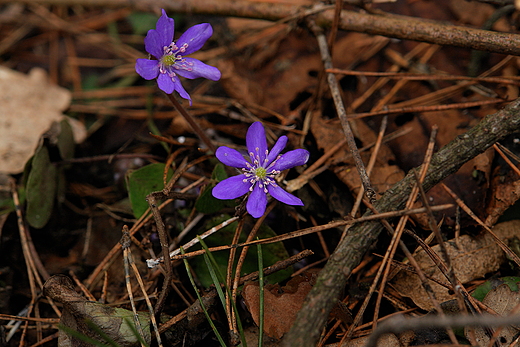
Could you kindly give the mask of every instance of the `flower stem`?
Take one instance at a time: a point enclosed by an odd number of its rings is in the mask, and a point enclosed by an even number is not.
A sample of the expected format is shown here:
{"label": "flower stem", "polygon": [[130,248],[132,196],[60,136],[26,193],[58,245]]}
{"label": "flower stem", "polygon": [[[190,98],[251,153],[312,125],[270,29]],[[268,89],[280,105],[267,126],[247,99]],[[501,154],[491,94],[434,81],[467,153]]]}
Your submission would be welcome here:
{"label": "flower stem", "polygon": [[195,132],[201,141],[215,154],[216,148],[209,138],[195,120],[181,104],[172,94],[166,94],[168,98],[169,98],[173,105],[181,114],[189,124],[194,132]]}

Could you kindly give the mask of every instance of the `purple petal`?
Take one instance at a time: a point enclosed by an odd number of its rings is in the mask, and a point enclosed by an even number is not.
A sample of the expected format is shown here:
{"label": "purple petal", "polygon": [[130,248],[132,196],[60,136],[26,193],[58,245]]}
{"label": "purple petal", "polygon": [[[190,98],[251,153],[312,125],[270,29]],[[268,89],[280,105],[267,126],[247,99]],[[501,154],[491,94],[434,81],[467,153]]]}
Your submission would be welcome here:
{"label": "purple petal", "polygon": [[267,156],[268,162],[269,163],[271,163],[279,154],[285,147],[288,139],[287,136],[281,136],[277,141],[269,153],[268,158]]}
{"label": "purple petal", "polygon": [[[220,71],[215,67],[206,64],[196,59],[192,58],[184,58],[187,64],[178,64],[175,66],[180,68],[175,70],[175,72],[183,77],[190,79],[200,78],[201,77],[216,81],[220,79],[221,75]],[[189,66],[189,71],[184,67]]]}
{"label": "purple petal", "polygon": [[283,154],[280,158],[276,160],[274,164],[271,168],[273,170],[281,171],[297,166],[305,164],[309,158],[309,151],[302,149],[296,149]]}
{"label": "purple petal", "polygon": [[220,146],[216,151],[215,155],[220,161],[226,165],[237,168],[246,168],[248,163],[244,157],[237,150],[224,146]]}
{"label": "purple petal", "polygon": [[246,208],[249,213],[255,218],[260,218],[264,213],[266,209],[267,203],[267,196],[263,189],[259,187],[259,184],[257,183],[254,188],[247,200]]}
{"label": "purple petal", "polygon": [[187,47],[185,51],[180,54],[187,55],[199,50],[212,35],[213,31],[212,26],[208,23],[202,23],[191,27],[185,32],[181,36],[177,41],[177,46],[180,47],[187,43]]}
{"label": "purple petal", "polygon": [[162,43],[162,39],[161,36],[156,30],[153,29],[149,30],[144,40],[145,46],[146,51],[156,58],[156,59],[160,60],[161,58],[164,54],[164,48],[163,50],[164,44]]}
{"label": "purple petal", "polygon": [[172,94],[175,89],[175,84],[171,77],[166,73],[160,73],[157,79],[158,87],[167,94]]}
{"label": "purple petal", "polygon": [[268,190],[270,195],[277,200],[278,200],[288,205],[297,205],[301,206],[305,205],[303,203],[300,199],[293,195],[287,192],[283,189],[277,185],[276,186],[270,185],[266,186]]}
{"label": "purple petal", "polygon": [[238,175],[226,179],[218,183],[212,190],[212,194],[215,198],[220,199],[228,200],[229,199],[234,199],[243,195],[246,194],[251,186],[251,182],[244,182],[245,175]]}
{"label": "purple petal", "polygon": [[156,31],[160,38],[160,49],[162,50],[164,46],[168,46],[172,43],[174,35],[174,19],[168,17],[164,9],[162,9],[162,15],[158,20],[156,24]]}
{"label": "purple petal", "polygon": [[174,88],[181,97],[189,101],[189,105],[191,106],[192,105],[192,101],[190,96],[186,91],[183,86],[179,78],[177,76],[174,80],[175,88]]}
{"label": "purple petal", "polygon": [[159,62],[156,60],[141,59],[137,59],[135,68],[137,73],[143,78],[147,80],[152,80],[150,79],[158,78],[157,77],[159,73]]}
{"label": "purple petal", "polygon": [[259,157],[259,164],[263,164],[265,159],[266,159],[267,143],[265,135],[265,131],[263,126],[261,122],[254,122],[249,128],[247,132],[246,139],[246,143],[249,156],[252,152],[256,157],[257,153]]}

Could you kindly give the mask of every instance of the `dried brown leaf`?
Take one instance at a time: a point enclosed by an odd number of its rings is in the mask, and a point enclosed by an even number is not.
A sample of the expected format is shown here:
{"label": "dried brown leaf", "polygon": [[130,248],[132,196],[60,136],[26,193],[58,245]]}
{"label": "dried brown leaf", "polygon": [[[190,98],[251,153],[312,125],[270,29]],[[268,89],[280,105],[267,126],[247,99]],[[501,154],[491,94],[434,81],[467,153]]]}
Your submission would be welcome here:
{"label": "dried brown leaf", "polygon": [[[456,276],[463,284],[475,279],[482,278],[487,274],[496,271],[506,259],[505,254],[489,234],[485,233],[474,237],[465,234],[457,240],[453,239],[445,242],[448,253],[451,259]],[[418,307],[430,311],[434,308],[421,284],[420,279],[416,274],[401,270],[392,280],[392,285],[402,296],[411,298]],[[416,260],[425,274],[444,283],[449,283],[426,253],[421,249],[414,255]],[[520,233],[520,221],[516,220],[498,224],[493,228],[493,232],[504,241]],[[435,282],[430,281],[431,287],[438,301],[442,302],[454,299],[453,295],[449,293],[449,289]],[[431,248],[441,257],[438,244]]]}
{"label": "dried brown leaf", "polygon": [[[503,284],[491,290],[484,298],[483,303],[501,316],[507,316],[520,302],[520,292],[511,290],[507,284]],[[512,326],[505,326],[499,333],[497,339],[497,346],[509,346],[517,335],[519,330]],[[484,346],[489,345],[490,338],[483,328],[478,327],[474,329],[476,339],[479,345]],[[469,329],[467,327],[464,332],[469,339]]]}
{"label": "dried brown leaf", "polygon": [[[70,92],[63,88],[49,83],[45,72],[41,69],[35,68],[27,75],[9,69],[4,67],[0,67],[0,91],[2,106],[2,116],[0,120],[0,167],[3,172],[15,174],[22,172],[27,161],[34,153],[41,135],[48,130],[54,122],[58,122],[65,116],[61,113],[69,106],[71,98]],[[84,128],[79,122],[66,118],[70,122],[75,133],[75,142],[82,142],[87,135]]]}
{"label": "dried brown leaf", "polygon": [[[297,313],[300,309],[306,296],[312,287],[315,276],[311,275],[301,275],[295,277],[288,282],[286,286],[280,287],[279,285],[265,286],[264,295],[264,332],[268,335],[274,338],[281,339],[286,332],[288,332],[294,321]],[[245,284],[242,294],[247,307],[257,325],[259,324],[259,287],[257,282]]]}

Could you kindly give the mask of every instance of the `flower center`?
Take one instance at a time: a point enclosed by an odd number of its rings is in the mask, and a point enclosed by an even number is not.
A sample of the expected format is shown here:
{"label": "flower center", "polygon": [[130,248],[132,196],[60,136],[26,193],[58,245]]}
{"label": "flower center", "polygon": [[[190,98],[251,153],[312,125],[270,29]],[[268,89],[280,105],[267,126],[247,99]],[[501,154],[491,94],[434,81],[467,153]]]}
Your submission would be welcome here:
{"label": "flower center", "polygon": [[266,169],[262,167],[259,167],[255,169],[255,173],[256,177],[260,179],[264,179],[265,178],[267,174],[267,170]]}
{"label": "flower center", "polygon": [[171,66],[175,64],[178,60],[183,59],[179,56],[177,56],[173,54],[171,55],[164,55],[161,60],[162,64],[163,64],[166,66]]}

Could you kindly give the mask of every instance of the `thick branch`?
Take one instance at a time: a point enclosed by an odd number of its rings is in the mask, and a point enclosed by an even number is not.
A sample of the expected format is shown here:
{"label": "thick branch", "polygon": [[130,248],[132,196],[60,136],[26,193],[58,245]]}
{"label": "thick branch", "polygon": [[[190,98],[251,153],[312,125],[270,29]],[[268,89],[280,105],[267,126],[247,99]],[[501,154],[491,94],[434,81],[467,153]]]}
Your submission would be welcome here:
{"label": "thick branch", "polygon": [[[284,340],[283,346],[315,346],[329,313],[346,284],[348,278],[352,271],[361,261],[364,255],[369,248],[377,239],[383,227],[380,222],[375,221],[356,225],[351,228],[348,234],[338,246],[324,268],[320,273],[316,284],[311,291],[298,315],[294,325]],[[423,187],[428,190],[445,178],[456,171],[465,163],[487,149],[495,143],[510,134],[520,130],[520,97],[500,111],[483,119],[479,124],[464,134],[457,137],[433,156]],[[382,197],[374,206],[381,213],[403,208],[415,181],[413,170],[406,177],[385,193]],[[372,214],[368,211],[366,215]]]}
{"label": "thick branch", "polygon": [[[340,29],[415,41],[426,42],[442,45],[449,45],[480,50],[507,54],[520,55],[520,35],[508,33],[496,32],[446,24],[412,17],[393,15],[379,15],[349,11],[342,11],[339,27]],[[331,25],[334,14],[334,10],[319,11],[331,6],[318,5],[310,9],[284,3],[259,2],[243,0],[127,0],[17,0],[21,2],[36,4],[75,5],[109,7],[129,7],[148,11],[163,8],[172,13],[207,14],[212,15],[231,16],[263,19],[275,21],[288,18],[296,15],[317,12],[315,21],[318,25],[326,27]],[[0,0],[0,4],[12,2],[12,0]]]}

